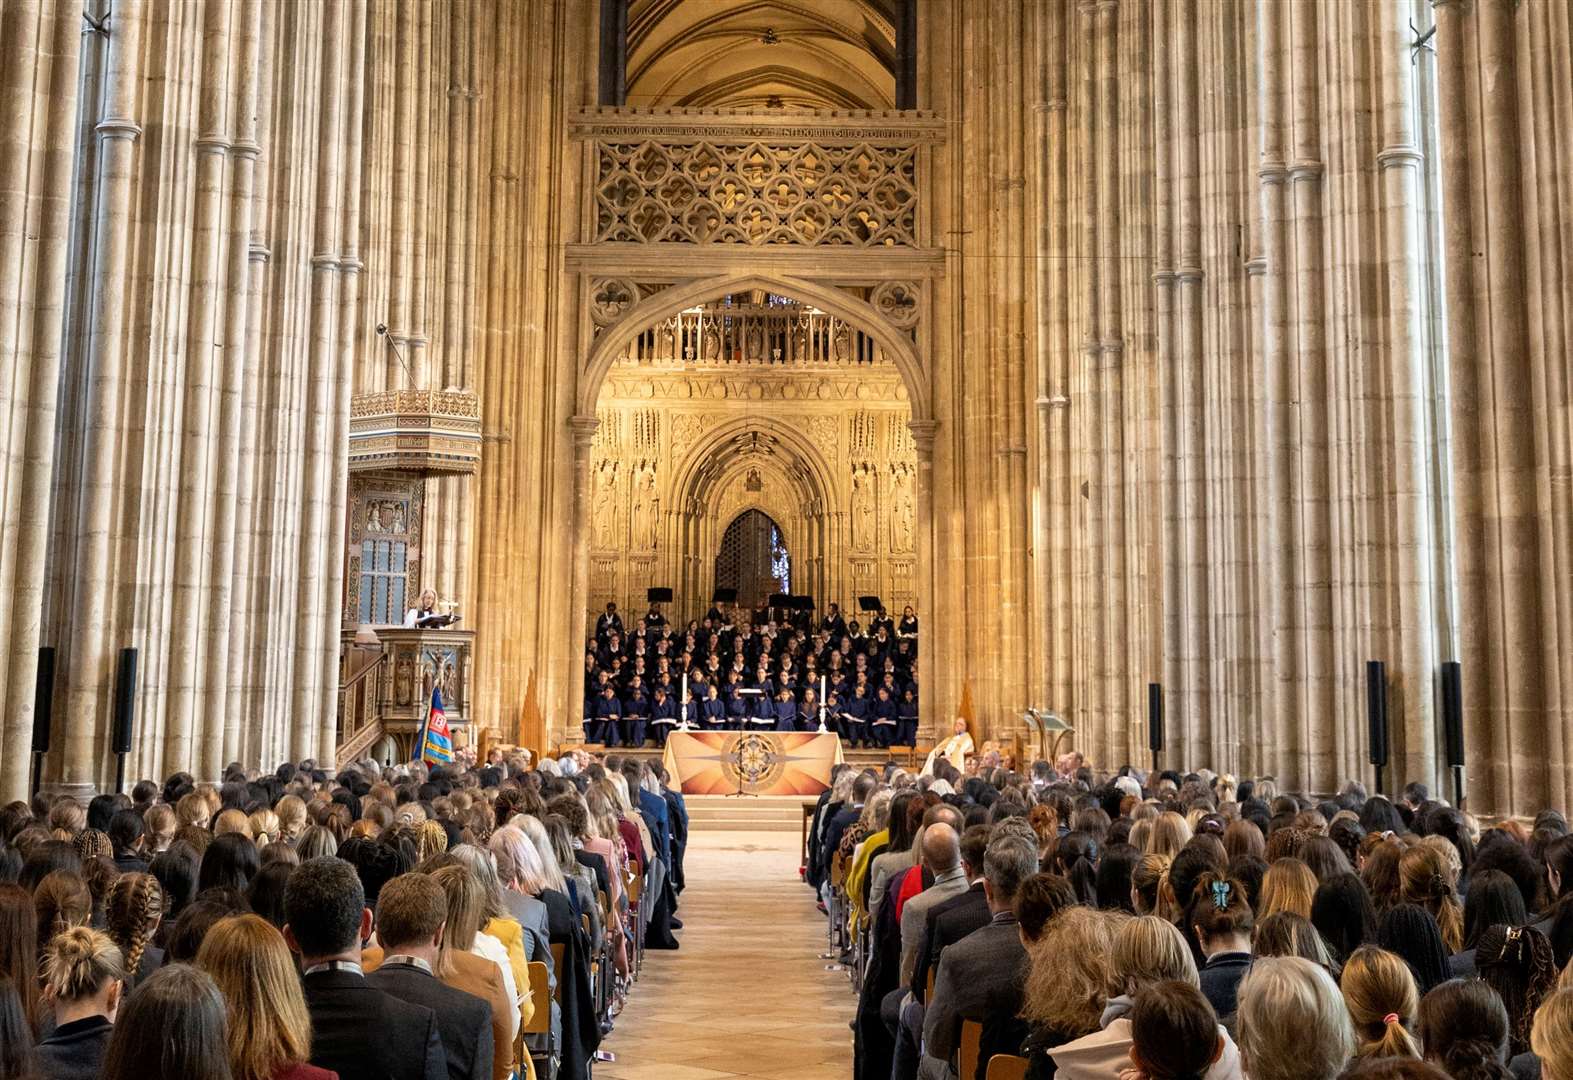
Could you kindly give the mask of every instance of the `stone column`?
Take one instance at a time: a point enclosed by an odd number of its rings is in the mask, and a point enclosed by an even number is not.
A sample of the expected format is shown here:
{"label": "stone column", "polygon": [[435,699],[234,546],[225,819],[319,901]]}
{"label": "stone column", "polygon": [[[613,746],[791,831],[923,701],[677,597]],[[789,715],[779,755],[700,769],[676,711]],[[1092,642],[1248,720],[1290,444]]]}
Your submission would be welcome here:
{"label": "stone column", "polygon": [[292,699],[293,722],[291,756],[331,758],[335,746],[327,727],[334,717],[321,717],[322,652],[337,649],[333,621],[326,609],[327,561],[341,559],[341,553],[322,551],[322,539],[329,533],[330,517],[338,511],[332,501],[335,459],[333,414],[338,352],[340,209],[343,160],[343,101],[341,95],[346,46],[343,35],[349,0],[323,0],[322,26],[321,118],[318,139],[315,216],[312,233],[309,359],[305,422],[299,591],[293,668],[296,673]]}
{"label": "stone column", "polygon": [[[574,656],[578,654],[589,633],[587,622],[589,549],[593,530],[592,513],[592,444],[600,422],[596,416],[575,415],[569,419],[574,457],[573,465],[572,542],[573,559],[569,610]],[[560,726],[557,734],[560,739],[565,734]]]}
{"label": "stone column", "polygon": [[1388,376],[1391,398],[1390,470],[1386,474],[1392,486],[1394,538],[1393,586],[1397,601],[1396,639],[1390,642],[1392,680],[1399,705],[1394,744],[1403,756],[1392,763],[1395,781],[1421,780],[1439,792],[1434,687],[1436,666],[1435,555],[1430,519],[1429,460],[1432,444],[1427,425],[1428,398],[1432,392],[1421,324],[1423,302],[1420,174],[1421,156],[1415,136],[1409,22],[1396,4],[1378,8],[1383,111],[1381,148],[1377,160],[1382,172],[1382,210],[1386,255]]}
{"label": "stone column", "polygon": [[[56,415],[71,217],[72,165],[78,103],[80,7],[64,0],[22,4],[0,23],[0,55],[7,57],[0,85],[0,135],[7,149],[0,157],[0,229],[0,273],[0,367],[14,379],[0,389],[0,413],[10,433],[0,444],[0,503],[8,508],[0,523],[0,595],[7,607],[0,624],[7,629],[4,654],[0,654],[0,701],[6,710],[0,722],[0,800],[27,797],[38,646],[50,643],[42,631]],[[24,261],[23,247],[30,247],[32,256]]]}
{"label": "stone column", "polygon": [[136,142],[142,130],[133,117],[142,73],[143,9],[131,4],[115,15],[115,31],[109,42],[103,114],[94,131],[98,140],[98,196],[102,211],[96,216],[93,266],[90,271],[92,303],[87,344],[91,374],[86,383],[81,457],[82,469],[77,488],[80,509],[75,536],[69,622],[71,637],[61,738],[64,748],[62,784],[72,790],[88,790],[96,782],[98,723],[111,689],[115,644],[110,638],[111,603],[115,586],[111,569],[117,457],[122,435],[121,418],[128,301],[130,246]]}
{"label": "stone column", "polygon": [[916,519],[918,523],[916,553],[918,606],[920,622],[918,667],[920,686],[920,726],[927,729],[927,738],[934,739],[949,728],[953,717],[935,715],[933,688],[937,683],[935,676],[935,624],[941,613],[936,610],[938,569],[934,565],[934,453],[938,422],[930,419],[914,419],[908,423],[917,452],[917,474],[915,480]]}

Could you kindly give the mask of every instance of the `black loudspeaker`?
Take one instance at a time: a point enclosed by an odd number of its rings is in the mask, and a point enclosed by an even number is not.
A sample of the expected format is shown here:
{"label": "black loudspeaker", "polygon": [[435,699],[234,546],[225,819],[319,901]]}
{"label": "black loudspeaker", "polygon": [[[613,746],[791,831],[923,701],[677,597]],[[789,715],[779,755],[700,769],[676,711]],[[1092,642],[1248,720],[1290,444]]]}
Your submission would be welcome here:
{"label": "black loudspeaker", "polygon": [[1450,767],[1461,767],[1465,765],[1464,751],[1463,710],[1461,676],[1461,664],[1456,661],[1443,662],[1441,673],[1441,687],[1446,763]]}
{"label": "black loudspeaker", "polygon": [[1163,697],[1161,683],[1148,683],[1148,748],[1155,754],[1160,753],[1164,746],[1164,735]]}
{"label": "black loudspeaker", "polygon": [[1367,703],[1369,746],[1369,762],[1380,770],[1388,764],[1389,754],[1387,711],[1387,686],[1384,661],[1367,661]]}
{"label": "black loudspeaker", "polygon": [[664,603],[670,603],[673,599],[673,589],[662,587],[652,587],[647,590],[647,596],[648,602],[653,604]]}
{"label": "black loudspeaker", "polygon": [[35,689],[35,695],[31,751],[36,754],[46,754],[50,748],[53,698],[55,675],[56,651],[53,646],[39,647]]}
{"label": "black loudspeaker", "polygon": [[113,742],[112,751],[117,754],[128,754],[132,748],[138,656],[138,650],[132,646],[120,650],[115,689],[115,701]]}

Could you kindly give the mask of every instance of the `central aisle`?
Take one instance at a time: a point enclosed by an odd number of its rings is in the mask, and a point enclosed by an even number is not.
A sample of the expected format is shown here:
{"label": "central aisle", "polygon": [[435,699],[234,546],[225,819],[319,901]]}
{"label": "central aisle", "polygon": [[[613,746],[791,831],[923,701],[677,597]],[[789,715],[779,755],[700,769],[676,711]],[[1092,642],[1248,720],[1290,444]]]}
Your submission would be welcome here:
{"label": "central aisle", "polygon": [[796,832],[693,831],[684,861],[687,887],[680,900],[680,951],[647,953],[643,973],[604,1048],[616,1053],[618,1061],[594,1066],[595,1080],[724,1080],[735,1076],[765,1080],[844,1080],[852,1075],[850,1021],[857,1005],[845,972],[828,972],[819,956],[826,948],[825,923],[797,874],[800,839]]}

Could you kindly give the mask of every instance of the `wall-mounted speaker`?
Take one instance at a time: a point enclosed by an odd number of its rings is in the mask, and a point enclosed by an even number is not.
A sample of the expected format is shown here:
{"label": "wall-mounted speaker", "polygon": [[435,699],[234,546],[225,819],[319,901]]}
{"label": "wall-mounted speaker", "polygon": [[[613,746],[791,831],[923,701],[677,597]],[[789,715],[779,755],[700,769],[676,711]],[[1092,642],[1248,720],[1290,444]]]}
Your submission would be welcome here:
{"label": "wall-mounted speaker", "polygon": [[1465,765],[1464,752],[1463,709],[1461,677],[1461,664],[1456,661],[1443,662],[1441,673],[1441,690],[1446,762],[1449,767],[1461,767]]}
{"label": "wall-mounted speaker", "polygon": [[1148,683],[1148,748],[1155,754],[1162,752],[1165,740],[1163,706],[1163,697],[1161,683]]}
{"label": "wall-mounted speaker", "polygon": [[113,737],[113,753],[126,754],[132,750],[138,657],[138,650],[132,646],[120,650],[115,689],[115,703]]}
{"label": "wall-mounted speaker", "polygon": [[35,689],[35,697],[31,749],[34,754],[46,754],[50,748],[53,698],[56,660],[56,649],[51,646],[39,647]]}
{"label": "wall-mounted speaker", "polygon": [[1369,762],[1380,769],[1386,766],[1389,760],[1389,749],[1387,711],[1387,686],[1384,661],[1373,660],[1366,663],[1367,685],[1367,709],[1369,748]]}

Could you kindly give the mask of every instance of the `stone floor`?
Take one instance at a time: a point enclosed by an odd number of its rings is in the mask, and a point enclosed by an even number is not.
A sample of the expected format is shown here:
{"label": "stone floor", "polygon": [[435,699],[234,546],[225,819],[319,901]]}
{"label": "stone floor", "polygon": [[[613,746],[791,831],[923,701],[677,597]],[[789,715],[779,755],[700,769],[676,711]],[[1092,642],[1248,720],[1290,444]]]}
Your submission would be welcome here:
{"label": "stone floor", "polygon": [[825,926],[808,889],[798,879],[799,836],[786,833],[694,832],[685,857],[687,887],[681,899],[680,951],[647,953],[644,971],[605,1046],[619,1060],[594,1067],[596,1080],[721,1080],[746,1076],[762,1080],[842,1080],[852,1075],[850,1021],[856,1005],[845,973],[824,970]]}

